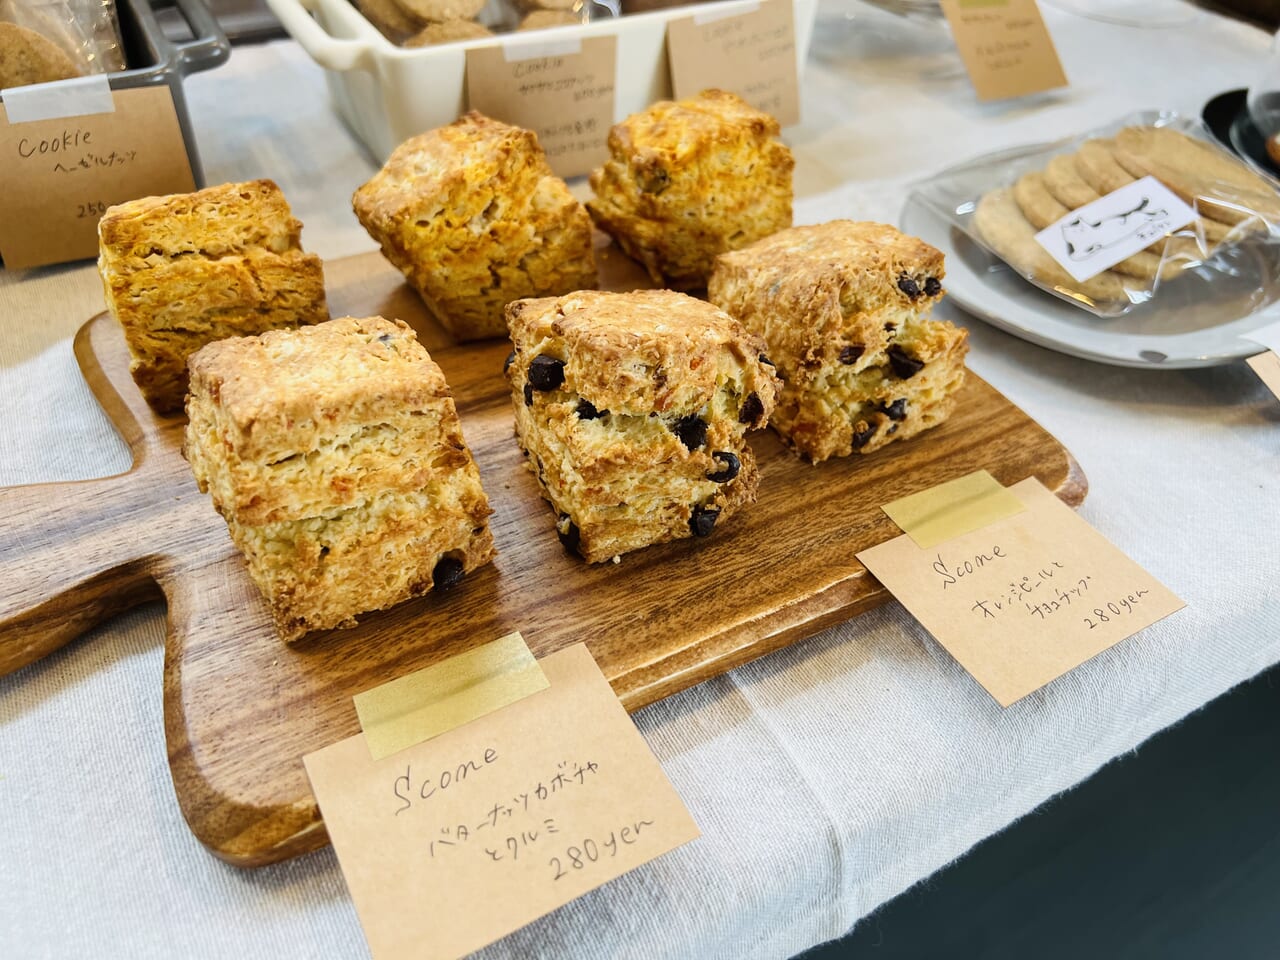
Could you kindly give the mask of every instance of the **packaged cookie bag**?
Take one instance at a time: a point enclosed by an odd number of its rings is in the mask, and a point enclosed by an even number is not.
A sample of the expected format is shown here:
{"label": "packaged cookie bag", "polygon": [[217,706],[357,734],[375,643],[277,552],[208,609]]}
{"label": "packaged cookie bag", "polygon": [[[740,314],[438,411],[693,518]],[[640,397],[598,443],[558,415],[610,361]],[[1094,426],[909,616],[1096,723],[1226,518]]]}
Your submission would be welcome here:
{"label": "packaged cookie bag", "polygon": [[125,65],[114,0],[0,0],[0,89],[50,82],[96,73],[107,73],[124,69]]}
{"label": "packaged cookie bag", "polygon": [[1199,121],[1168,112],[1143,112],[1063,140],[1011,150],[970,161],[914,186],[912,197],[972,241],[969,251],[985,260],[984,279],[1015,293],[1010,273],[1098,317],[1107,318],[1158,312],[1161,323],[1186,326],[1226,311],[1237,317],[1258,311],[1280,297],[1280,183],[1258,173],[1217,144]]}

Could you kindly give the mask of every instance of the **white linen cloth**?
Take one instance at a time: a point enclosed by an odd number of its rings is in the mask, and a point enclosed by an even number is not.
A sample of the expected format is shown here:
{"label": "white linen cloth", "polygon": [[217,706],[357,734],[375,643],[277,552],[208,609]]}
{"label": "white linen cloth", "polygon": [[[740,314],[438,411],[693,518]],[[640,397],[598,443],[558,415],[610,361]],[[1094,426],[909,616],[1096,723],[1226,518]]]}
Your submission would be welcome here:
{"label": "white linen cloth", "polygon": [[[636,721],[703,830],[702,839],[603,888],[482,952],[485,957],[781,958],[842,933],[873,908],[1217,695],[1280,659],[1280,406],[1243,364],[1191,372],[1126,370],[1074,359],[1019,341],[945,306],[941,312],[972,330],[971,366],[1067,444],[1090,478],[1083,516],[1187,601],[1187,607],[1007,710],[1001,710],[897,604],[889,605],[639,712]],[[192,839],[173,797],[161,719],[164,607],[154,603],[102,626],[57,654],[0,681],[0,953],[7,957],[195,957],[230,958],[359,957],[367,952],[331,848],[254,872],[224,865]],[[1146,106],[1197,108],[1212,94],[1248,83],[1263,61],[1268,38],[1253,29],[1208,14],[1187,29],[1141,30],[1111,26],[1044,9],[1073,87],[1021,104],[978,105],[943,32],[842,0],[824,5],[803,87],[804,124],[788,132],[797,154],[798,220],[845,216],[896,221],[906,181],[987,150],[1064,135]],[[229,66],[188,81],[191,112],[210,181],[275,177],[305,224],[305,244],[329,259],[374,248],[349,213],[349,194],[374,169],[330,111],[320,69],[288,42],[236,50]],[[69,342],[76,328],[102,304],[91,264],[0,275],[0,484],[94,477],[126,469],[129,457],[79,376]]]}

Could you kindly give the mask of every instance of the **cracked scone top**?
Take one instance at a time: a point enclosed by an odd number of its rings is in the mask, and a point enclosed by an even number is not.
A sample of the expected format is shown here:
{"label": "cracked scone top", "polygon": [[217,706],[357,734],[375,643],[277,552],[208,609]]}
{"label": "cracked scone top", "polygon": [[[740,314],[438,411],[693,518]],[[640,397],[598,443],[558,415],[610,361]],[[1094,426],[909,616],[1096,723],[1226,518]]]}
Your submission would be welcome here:
{"label": "cracked scone top", "polygon": [[855,452],[869,453],[896,439],[905,439],[941,422],[950,414],[963,379],[967,332],[946,322],[927,319],[929,308],[942,297],[943,255],[936,249],[885,224],[834,220],[823,225],[792,228],[719,258],[708,288],[708,298],[763,338],[785,384],[771,425],[795,452],[815,462]]}
{"label": "cracked scone top", "polygon": [[495,555],[487,520],[490,510],[443,374],[406,324],[379,318],[345,318],[309,327],[226,340],[205,347],[192,358],[188,421],[183,450],[201,490],[209,493],[246,560],[249,573],[270,604],[278,632],[290,642],[310,631],[353,625],[357,616],[452,584]]}
{"label": "cracked scone top", "polygon": [[355,192],[352,203],[358,219],[419,294],[436,318],[459,340],[506,336],[502,310],[508,302],[525,297],[560,294],[597,285],[590,218],[562,180],[553,174],[534,132],[502,123],[473,111],[451,124],[416,136],[397,147],[381,170]]}
{"label": "cracked scone top", "polygon": [[658,102],[612,127],[608,140],[610,159],[589,178],[595,196],[586,206],[599,226],[613,237],[628,255],[643,263],[654,281],[680,290],[704,287],[718,254],[743,246],[791,225],[793,156],[778,138],[780,127],[775,118],[753,108],[733,93],[709,90],[686,100]]}
{"label": "cracked scone top", "polygon": [[321,259],[300,249],[301,222],[294,218],[280,189],[270,179],[214,186],[193,193],[144,198],[109,207],[99,223],[99,267],[108,309],[122,326],[131,356],[131,375],[152,408],[165,413],[181,410],[187,386],[187,359],[201,347],[216,340],[327,320],[328,316]]}
{"label": "cracked scone top", "polygon": [[780,385],[763,353],[763,344],[723,312],[706,303],[669,290],[608,293],[585,291],[563,297],[518,301],[506,309],[514,349],[507,366],[519,442],[544,496],[556,511],[561,539],[590,562],[599,562],[646,545],[709,533],[739,508],[754,501],[759,471],[744,434],[767,423]]}

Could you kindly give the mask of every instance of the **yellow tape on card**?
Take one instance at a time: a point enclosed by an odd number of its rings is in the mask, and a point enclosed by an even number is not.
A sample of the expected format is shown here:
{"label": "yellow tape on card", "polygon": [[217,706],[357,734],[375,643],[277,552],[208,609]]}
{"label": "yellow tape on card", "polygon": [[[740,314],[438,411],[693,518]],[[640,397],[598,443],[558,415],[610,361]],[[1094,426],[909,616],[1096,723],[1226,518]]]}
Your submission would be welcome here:
{"label": "yellow tape on card", "polygon": [[1025,508],[1021,501],[1002,486],[985,470],[981,470],[881,506],[884,512],[923,550],[1022,512]]}
{"label": "yellow tape on card", "polygon": [[365,740],[373,759],[378,760],[453,729],[549,687],[549,681],[518,631],[355,696],[354,701]]}

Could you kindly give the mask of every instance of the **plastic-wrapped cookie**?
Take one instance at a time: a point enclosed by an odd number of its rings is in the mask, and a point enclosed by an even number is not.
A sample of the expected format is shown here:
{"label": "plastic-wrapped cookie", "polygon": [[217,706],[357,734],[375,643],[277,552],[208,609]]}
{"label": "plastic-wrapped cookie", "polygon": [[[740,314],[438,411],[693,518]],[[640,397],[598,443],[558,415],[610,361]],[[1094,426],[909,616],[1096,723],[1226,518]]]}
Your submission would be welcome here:
{"label": "plastic-wrapped cookie", "polygon": [[430,23],[415,35],[404,42],[404,47],[418,47],[490,37],[495,34],[483,25],[471,20],[456,19],[437,23]]}
{"label": "plastic-wrapped cookie", "polygon": [[475,18],[484,7],[486,0],[393,0],[407,12],[425,22],[442,22],[452,20]]}
{"label": "plastic-wrapped cookie", "polygon": [[0,22],[0,89],[54,81],[80,76],[82,71],[60,47],[39,33],[12,23]]}
{"label": "plastic-wrapped cookie", "polygon": [[580,16],[568,10],[542,9],[536,9],[526,15],[522,20],[517,28],[518,31],[527,31],[558,27],[581,25],[582,21]]}

